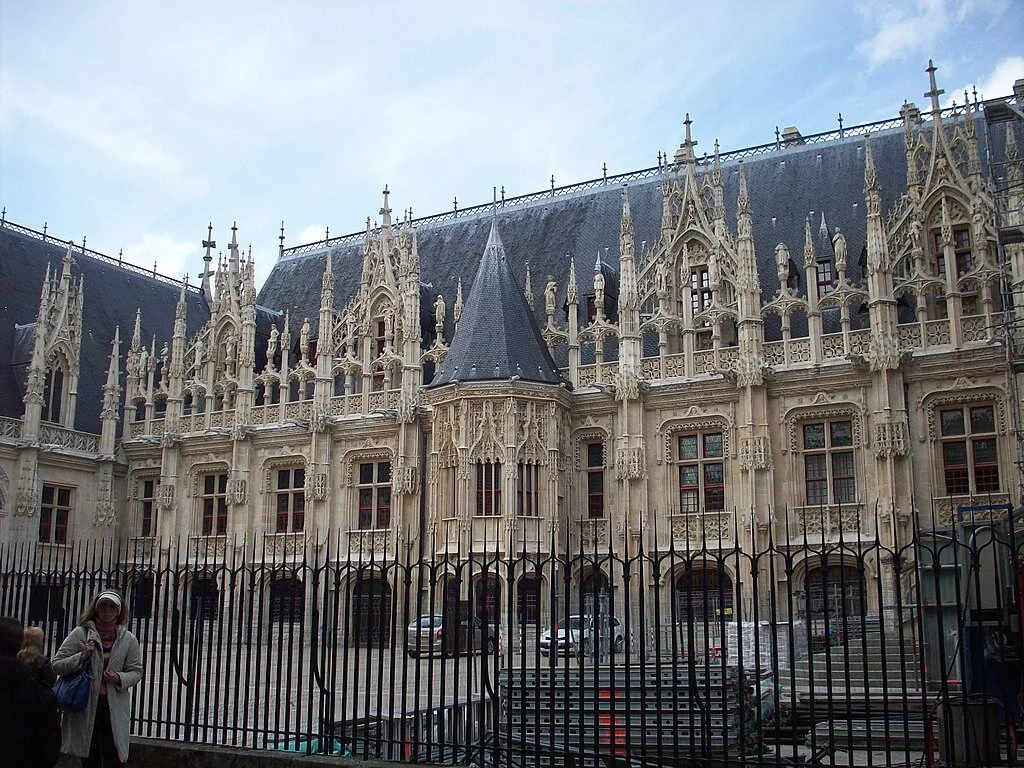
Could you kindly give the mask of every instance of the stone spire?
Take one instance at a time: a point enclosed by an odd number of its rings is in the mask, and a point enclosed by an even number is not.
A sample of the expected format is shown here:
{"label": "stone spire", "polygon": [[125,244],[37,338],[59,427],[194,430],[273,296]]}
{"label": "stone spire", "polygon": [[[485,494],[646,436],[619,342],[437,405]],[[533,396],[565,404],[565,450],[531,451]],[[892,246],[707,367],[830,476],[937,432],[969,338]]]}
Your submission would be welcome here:
{"label": "stone spire", "polygon": [[213,258],[212,251],[216,246],[216,242],[212,236],[212,220],[208,225],[208,238],[202,241],[202,244],[205,249],[205,253],[203,257],[204,264],[201,282],[203,294],[208,306],[212,309],[214,301],[214,297],[210,279],[213,276],[212,263]]}
{"label": "stone spire", "polygon": [[496,221],[492,221],[488,240],[459,324],[452,339],[450,351],[441,364],[434,379],[429,386],[433,388],[456,382],[498,380],[514,378],[557,385],[564,382],[547,350],[539,329],[508,264]]}
{"label": "stone spire", "polygon": [[231,230],[232,234],[231,241],[229,245],[229,253],[228,268],[231,275],[236,275],[239,270],[239,249],[237,237],[237,222],[233,222]]}
{"label": "stone spire", "polygon": [[114,454],[115,447],[119,397],[120,393],[119,380],[119,326],[116,326],[109,362],[106,382],[103,388],[103,399],[101,413],[101,432],[99,453],[106,455]]}

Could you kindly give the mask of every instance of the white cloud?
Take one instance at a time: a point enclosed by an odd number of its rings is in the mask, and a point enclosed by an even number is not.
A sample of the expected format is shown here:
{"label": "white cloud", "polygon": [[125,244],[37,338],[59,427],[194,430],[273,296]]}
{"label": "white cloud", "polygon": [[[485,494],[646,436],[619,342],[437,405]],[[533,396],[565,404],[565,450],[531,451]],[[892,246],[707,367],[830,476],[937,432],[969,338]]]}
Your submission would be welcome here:
{"label": "white cloud", "polygon": [[872,67],[888,62],[912,51],[917,51],[927,47],[940,36],[949,21],[948,11],[945,0],[916,0],[912,7],[875,4],[864,9],[869,17],[877,16],[879,27],[872,37],[856,46],[857,52],[866,57]]}
{"label": "white cloud", "polygon": [[[291,245],[295,245],[311,243],[321,241],[325,238],[326,230],[326,225],[320,224],[307,225],[302,229],[293,237],[288,238]],[[335,235],[347,234],[348,233],[338,232]]]}
{"label": "white cloud", "polygon": [[959,105],[963,105],[965,92],[971,102],[975,98],[975,91],[978,100],[1001,97],[1012,95],[1014,81],[1020,78],[1024,78],[1024,56],[1014,56],[1001,59],[987,76],[983,76],[979,79],[947,90],[942,102],[943,107],[949,107],[955,102]]}
{"label": "white cloud", "polygon": [[1013,56],[1000,61],[990,75],[978,85],[979,91],[979,98],[993,98],[1012,94],[1014,82],[1018,79],[1024,78],[1024,56]]}
{"label": "white cloud", "polygon": [[[124,246],[123,257],[125,261],[147,269],[153,269],[155,263],[157,273],[174,278],[180,278],[184,273],[187,266],[196,262],[197,250],[195,242],[178,240],[169,235],[160,233],[144,233],[139,241]],[[190,282],[194,284],[198,281],[194,273],[190,278]]]}

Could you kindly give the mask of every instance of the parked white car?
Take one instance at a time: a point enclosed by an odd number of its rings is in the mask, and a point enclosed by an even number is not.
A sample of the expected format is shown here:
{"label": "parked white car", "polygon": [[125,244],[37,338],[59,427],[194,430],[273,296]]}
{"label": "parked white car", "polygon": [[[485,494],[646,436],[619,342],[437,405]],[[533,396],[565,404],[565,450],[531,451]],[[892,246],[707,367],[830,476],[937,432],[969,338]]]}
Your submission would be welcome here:
{"label": "parked white car", "polygon": [[566,621],[542,633],[539,640],[539,649],[542,654],[571,654],[579,656],[588,656],[597,651],[610,651],[617,654],[624,649],[625,641],[622,625],[616,617],[604,617],[600,618],[589,615],[570,615]]}

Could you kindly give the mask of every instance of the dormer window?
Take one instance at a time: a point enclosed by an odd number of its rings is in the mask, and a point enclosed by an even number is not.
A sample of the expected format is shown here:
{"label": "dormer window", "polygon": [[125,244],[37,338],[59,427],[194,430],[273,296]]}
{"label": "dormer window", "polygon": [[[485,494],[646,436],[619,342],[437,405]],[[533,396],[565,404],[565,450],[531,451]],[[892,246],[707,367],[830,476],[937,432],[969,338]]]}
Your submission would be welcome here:
{"label": "dormer window", "polygon": [[[953,245],[956,262],[956,270],[955,277],[969,272],[973,268],[972,249],[970,239],[970,233],[968,227],[960,227],[953,230]],[[933,237],[935,260],[933,264],[936,274],[940,278],[945,278],[945,268],[946,254],[942,239],[941,232],[935,231]]]}
{"label": "dormer window", "polygon": [[711,307],[712,301],[712,292],[710,287],[709,272],[707,267],[699,267],[691,270],[691,309],[694,317]]}
{"label": "dormer window", "polygon": [[818,294],[819,297],[824,296],[833,290],[835,277],[831,260],[821,260],[816,263],[816,279]]}

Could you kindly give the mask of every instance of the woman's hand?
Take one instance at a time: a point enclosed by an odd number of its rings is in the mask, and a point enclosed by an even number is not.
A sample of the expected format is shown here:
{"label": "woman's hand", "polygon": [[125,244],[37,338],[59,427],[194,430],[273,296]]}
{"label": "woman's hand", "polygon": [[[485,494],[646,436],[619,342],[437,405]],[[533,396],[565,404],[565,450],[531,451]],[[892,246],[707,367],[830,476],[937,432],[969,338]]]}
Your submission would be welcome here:
{"label": "woman's hand", "polygon": [[120,677],[118,673],[109,669],[105,669],[103,673],[103,680],[108,683],[116,685],[120,688]]}
{"label": "woman's hand", "polygon": [[90,638],[86,642],[84,647],[82,651],[82,658],[85,659],[89,658],[96,649],[97,644],[95,640]]}

